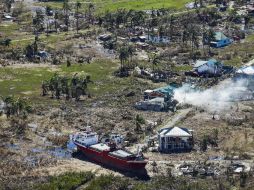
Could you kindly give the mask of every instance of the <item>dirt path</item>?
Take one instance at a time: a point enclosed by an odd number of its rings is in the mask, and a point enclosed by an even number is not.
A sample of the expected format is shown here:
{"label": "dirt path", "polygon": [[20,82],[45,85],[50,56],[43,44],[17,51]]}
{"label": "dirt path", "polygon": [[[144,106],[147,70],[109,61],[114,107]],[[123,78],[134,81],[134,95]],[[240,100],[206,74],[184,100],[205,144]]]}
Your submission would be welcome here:
{"label": "dirt path", "polygon": [[164,128],[168,128],[173,127],[179,122],[183,120],[192,109],[193,108],[189,108],[180,110],[179,109],[179,113],[175,115],[174,116],[174,117],[170,119],[170,120],[166,122],[166,124],[160,126],[158,129]]}
{"label": "dirt path", "polygon": [[[157,131],[162,128],[168,127],[166,128],[173,127],[179,122],[183,120],[192,109],[193,108],[186,108],[188,109],[183,109],[178,111],[173,117],[169,119],[166,123],[159,126],[155,129]],[[138,148],[141,148],[146,146],[146,140],[151,136],[145,136],[145,138],[144,138],[139,142],[141,143],[135,144],[132,146],[127,149],[133,152],[137,152]],[[155,138],[158,136],[156,135],[155,135],[151,138]]]}

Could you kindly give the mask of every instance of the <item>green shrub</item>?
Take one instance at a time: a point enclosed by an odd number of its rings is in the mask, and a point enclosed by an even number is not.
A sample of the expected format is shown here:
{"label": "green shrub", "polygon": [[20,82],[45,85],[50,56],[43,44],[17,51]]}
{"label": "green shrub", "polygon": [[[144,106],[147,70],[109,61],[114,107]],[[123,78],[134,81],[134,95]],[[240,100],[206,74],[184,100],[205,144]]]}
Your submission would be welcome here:
{"label": "green shrub", "polygon": [[113,183],[117,181],[115,176],[111,174],[109,175],[102,175],[96,178],[92,181],[91,182],[89,185],[86,189],[87,190],[103,190],[110,189],[110,187]]}
{"label": "green shrub", "polygon": [[92,179],[94,178],[94,174],[93,174],[90,172],[82,172],[78,173],[74,172],[67,172],[69,173],[62,174],[58,176],[51,176],[48,183],[36,185],[34,189],[37,190],[69,190],[76,189],[77,187],[86,183]]}

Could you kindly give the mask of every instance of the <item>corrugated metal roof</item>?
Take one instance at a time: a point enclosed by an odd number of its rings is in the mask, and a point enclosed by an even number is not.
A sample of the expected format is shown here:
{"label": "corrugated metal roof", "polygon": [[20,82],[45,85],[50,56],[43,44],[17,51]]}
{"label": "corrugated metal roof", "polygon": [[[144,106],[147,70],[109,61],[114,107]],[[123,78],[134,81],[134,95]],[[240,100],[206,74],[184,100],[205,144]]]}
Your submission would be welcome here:
{"label": "corrugated metal roof", "polygon": [[228,37],[227,37],[221,32],[215,32],[215,36],[214,36],[216,41],[225,40],[223,39],[228,39]]}
{"label": "corrugated metal roof", "polygon": [[246,66],[248,67],[243,67],[237,70],[236,72],[239,73],[250,75],[254,75],[254,66]]}
{"label": "corrugated metal roof", "polygon": [[176,87],[174,87],[170,85],[167,86],[155,89],[153,90],[155,91],[163,93],[172,93],[175,88]]}
{"label": "corrugated metal roof", "polygon": [[211,59],[207,61],[198,60],[194,66],[194,68],[197,68],[205,64],[210,65],[208,66],[212,66],[216,64],[221,64],[221,63],[214,59]]}
{"label": "corrugated metal roof", "polygon": [[194,66],[194,68],[197,68],[207,63],[208,61],[197,60]]}
{"label": "corrugated metal roof", "polygon": [[165,128],[160,130],[159,133],[161,136],[174,137],[191,137],[192,135],[187,128],[173,127],[171,128]]}

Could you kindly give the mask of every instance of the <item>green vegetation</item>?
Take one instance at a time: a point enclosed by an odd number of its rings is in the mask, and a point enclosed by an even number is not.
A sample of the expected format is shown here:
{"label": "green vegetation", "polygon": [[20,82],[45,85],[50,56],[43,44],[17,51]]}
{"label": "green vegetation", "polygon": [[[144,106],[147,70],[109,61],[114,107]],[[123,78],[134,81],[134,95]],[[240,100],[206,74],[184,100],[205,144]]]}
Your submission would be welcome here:
{"label": "green vegetation", "polygon": [[67,76],[62,76],[56,73],[55,73],[53,77],[48,80],[44,81],[43,80],[42,89],[42,96],[48,95],[50,91],[51,93],[51,98],[56,97],[54,98],[60,99],[61,96],[65,96],[67,101],[71,98],[69,97],[75,98],[76,101],[80,100],[80,96],[83,95],[89,95],[87,91],[88,86],[91,82],[90,77],[89,75],[83,75],[83,73],[79,74],[74,74],[71,78]]}
{"label": "green vegetation", "polygon": [[76,73],[82,73],[91,76],[91,82],[88,86],[88,92],[93,96],[98,96],[103,95],[117,91],[121,89],[125,89],[126,87],[130,87],[130,85],[135,85],[137,81],[131,77],[127,78],[122,78],[114,77],[113,73],[119,68],[118,64],[114,62],[107,60],[97,60],[92,63],[83,65],[77,64],[72,64],[71,68],[64,65],[54,66],[49,66],[41,67],[34,65],[30,67],[12,68],[8,67],[0,68],[0,96],[6,96],[10,95],[21,96],[27,96],[34,100],[40,99],[42,81],[48,80],[56,73],[63,74],[67,76],[72,76]]}
{"label": "green vegetation", "polygon": [[183,8],[186,3],[190,1],[188,0],[169,0],[171,1],[163,0],[138,0],[140,1],[128,0],[110,1],[106,2],[101,0],[96,0],[96,1],[95,5],[99,7],[100,12],[111,11],[115,11],[118,9],[125,9],[130,10],[128,9],[141,10],[147,10],[165,8],[174,8],[178,9]]}
{"label": "green vegetation", "polygon": [[91,180],[94,176],[95,175],[90,172],[84,172],[78,173],[74,172],[70,172],[61,175],[52,177],[50,178],[48,183],[42,184],[37,185],[34,189],[39,190],[70,190],[75,189],[80,186],[86,183]]}
{"label": "green vegetation", "polygon": [[190,71],[193,67],[190,65],[179,65],[174,67],[171,69],[175,72],[179,72],[184,71],[182,72],[186,71]]}
{"label": "green vegetation", "polygon": [[[129,9],[138,10],[147,10],[164,8],[179,9],[183,8],[186,3],[190,2],[190,0],[169,0],[171,1],[163,0],[141,0],[137,1],[133,0],[120,0],[116,1],[110,0],[92,0],[94,1],[90,1],[95,5],[96,12],[99,13],[105,13],[106,11],[113,12],[111,11],[116,11],[118,9],[122,9],[131,10]],[[58,1],[52,1],[54,2],[38,3],[35,4],[39,5],[44,5],[49,6],[52,8],[60,9],[63,7],[63,3]],[[83,11],[87,10],[87,6],[88,4],[86,1],[82,0],[80,1],[82,5],[81,11],[82,10]],[[69,1],[73,8],[74,6],[75,1]]]}
{"label": "green vegetation", "polygon": [[106,190],[111,189],[120,190],[124,189],[135,190],[143,190],[166,189],[187,190],[191,190],[204,189],[209,190],[216,189],[217,185],[221,187],[220,189],[228,190],[230,189],[230,185],[225,181],[207,180],[203,180],[201,179],[195,180],[195,182],[185,178],[180,177],[178,178],[174,178],[170,176],[160,176],[152,178],[151,180],[146,182],[138,181],[133,180],[128,178],[111,175],[101,175],[101,176],[94,178],[88,185],[84,190]]}
{"label": "green vegetation", "polygon": [[52,73],[52,72],[46,68],[40,68],[36,67],[38,68],[0,68],[0,90],[1,88],[0,95],[3,96],[14,95],[35,94],[39,95],[40,86],[41,82],[46,79],[53,74]]}
{"label": "green vegetation", "polygon": [[17,98],[16,98],[12,96],[7,96],[9,97],[2,98],[4,103],[7,105],[5,109],[7,118],[8,118],[12,115],[18,116],[17,117],[21,115],[25,116],[32,111],[32,107],[29,104],[25,99]]}
{"label": "green vegetation", "polygon": [[239,67],[246,63],[254,58],[254,53],[253,55],[254,49],[253,43],[254,41],[254,35],[249,35],[245,40],[243,43],[236,43],[224,48],[225,49],[217,49],[219,56],[220,61],[222,57],[223,60],[226,60],[222,62],[226,65],[237,67]]}
{"label": "green vegetation", "polygon": [[252,35],[248,35],[246,39],[247,42],[254,42],[254,34],[250,34]]}
{"label": "green vegetation", "polygon": [[15,23],[7,23],[9,24],[5,23],[1,23],[0,26],[0,30],[3,36],[8,37],[13,34],[13,33],[19,29],[19,25]]}
{"label": "green vegetation", "polygon": [[117,177],[111,174],[112,175],[102,175],[98,177],[91,181],[86,190],[97,190],[112,189],[113,182],[115,182],[115,186],[118,186],[119,189],[127,189],[128,187],[128,183],[127,183],[119,177]]}

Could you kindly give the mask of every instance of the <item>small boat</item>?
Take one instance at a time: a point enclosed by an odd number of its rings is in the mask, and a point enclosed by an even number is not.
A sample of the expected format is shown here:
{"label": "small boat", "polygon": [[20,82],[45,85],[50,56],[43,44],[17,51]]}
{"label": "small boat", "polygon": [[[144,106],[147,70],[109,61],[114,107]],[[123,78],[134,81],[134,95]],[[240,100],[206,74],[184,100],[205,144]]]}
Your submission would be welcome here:
{"label": "small boat", "polygon": [[98,163],[118,169],[126,171],[140,171],[144,169],[148,161],[147,160],[139,150],[137,154],[135,154],[121,148],[117,148],[116,144],[114,143],[107,143],[109,144],[101,143],[99,142],[99,138],[97,134],[97,133],[89,131],[85,132],[79,133],[73,135],[73,141],[76,146],[77,146],[77,150],[82,152],[87,158]]}

